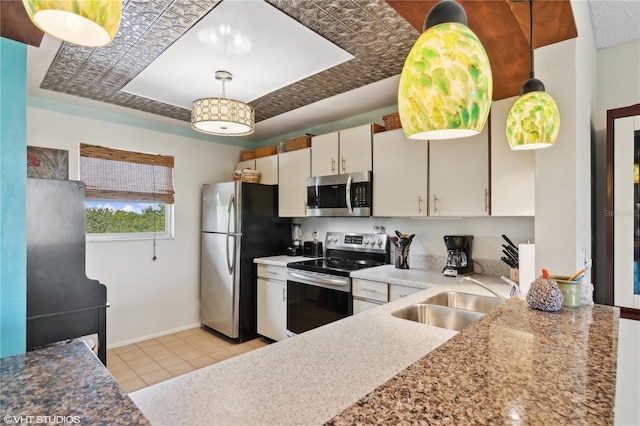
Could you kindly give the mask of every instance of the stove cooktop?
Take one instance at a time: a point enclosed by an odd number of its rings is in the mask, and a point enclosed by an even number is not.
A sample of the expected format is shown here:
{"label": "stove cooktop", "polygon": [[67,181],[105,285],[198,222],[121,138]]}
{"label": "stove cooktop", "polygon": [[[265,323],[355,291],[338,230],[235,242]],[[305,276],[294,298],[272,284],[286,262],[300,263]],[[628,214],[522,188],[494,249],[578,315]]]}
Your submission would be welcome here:
{"label": "stove cooktop", "polygon": [[287,266],[292,269],[296,269],[321,273],[326,273],[334,275],[349,276],[349,273],[356,270],[384,265],[384,262],[367,259],[358,259],[334,257],[328,257],[328,258],[308,260],[304,261],[289,263]]}

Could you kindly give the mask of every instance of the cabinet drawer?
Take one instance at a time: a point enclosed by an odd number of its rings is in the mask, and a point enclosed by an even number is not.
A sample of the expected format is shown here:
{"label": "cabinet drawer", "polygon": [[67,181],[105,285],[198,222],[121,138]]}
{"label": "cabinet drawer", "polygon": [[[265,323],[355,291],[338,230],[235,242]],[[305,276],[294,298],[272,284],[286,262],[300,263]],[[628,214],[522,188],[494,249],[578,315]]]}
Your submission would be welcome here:
{"label": "cabinet drawer", "polygon": [[353,295],[362,298],[384,302],[388,301],[388,283],[365,280],[354,278],[352,281],[352,289]]}
{"label": "cabinet drawer", "polygon": [[286,281],[287,279],[287,268],[282,266],[269,265],[265,264],[257,264],[257,276],[273,280]]}
{"label": "cabinet drawer", "polygon": [[389,291],[390,301],[393,301],[406,296],[425,290],[422,288],[411,287],[392,284],[391,283]]}
{"label": "cabinet drawer", "polygon": [[379,303],[373,302],[357,299],[353,298],[353,313],[354,315],[365,311],[379,306],[383,303]]}

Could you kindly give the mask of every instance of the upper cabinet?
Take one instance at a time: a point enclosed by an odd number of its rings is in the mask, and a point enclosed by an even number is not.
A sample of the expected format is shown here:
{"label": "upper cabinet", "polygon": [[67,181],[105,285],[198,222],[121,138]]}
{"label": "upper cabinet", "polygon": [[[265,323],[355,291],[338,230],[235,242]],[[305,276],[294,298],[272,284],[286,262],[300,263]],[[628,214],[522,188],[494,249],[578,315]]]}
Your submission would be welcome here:
{"label": "upper cabinet", "polygon": [[256,170],[256,162],[255,158],[250,160],[241,161],[237,163],[236,162],[235,169],[237,170],[241,170],[246,168],[250,168],[251,169]]}
{"label": "upper cabinet", "polygon": [[429,141],[429,216],[487,216],[489,212],[489,151],[488,126],[485,126],[483,131],[477,135],[466,138]]}
{"label": "upper cabinet", "polygon": [[535,150],[527,150],[511,151],[506,138],[506,118],[517,97],[493,102],[491,112],[491,216],[533,216],[535,212]]}
{"label": "upper cabinet", "polygon": [[302,217],[306,216],[307,185],[307,178],[311,176],[311,147],[298,150],[292,151],[279,154],[279,164],[278,173],[279,183],[278,187],[279,201],[279,217]]}
{"label": "upper cabinet", "polygon": [[373,143],[373,174],[374,178],[373,193],[373,216],[384,217],[423,217],[427,215],[428,165],[427,141],[419,141],[407,139],[402,128],[374,134]]}
{"label": "upper cabinet", "polygon": [[312,176],[321,176],[366,171],[372,170],[372,135],[384,129],[383,127],[376,124],[368,124],[348,129],[312,137],[312,164],[311,168]]}
{"label": "upper cabinet", "polygon": [[244,161],[236,163],[235,168],[237,171],[245,168],[261,171],[260,180],[261,184],[275,185],[278,184],[278,155],[272,155]]}

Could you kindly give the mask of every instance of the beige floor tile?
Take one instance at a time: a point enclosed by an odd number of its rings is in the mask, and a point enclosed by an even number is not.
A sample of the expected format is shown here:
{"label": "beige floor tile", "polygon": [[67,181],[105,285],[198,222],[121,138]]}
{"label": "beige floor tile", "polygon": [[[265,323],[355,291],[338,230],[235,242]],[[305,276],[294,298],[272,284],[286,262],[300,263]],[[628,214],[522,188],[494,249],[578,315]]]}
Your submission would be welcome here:
{"label": "beige floor tile", "polygon": [[173,334],[177,335],[175,336],[182,338],[194,334],[194,329],[190,329],[182,331]]}
{"label": "beige floor tile", "polygon": [[258,348],[266,346],[268,346],[270,343],[259,338],[250,341],[245,344],[253,348]]}
{"label": "beige floor tile", "polygon": [[164,368],[165,368],[181,363],[185,362],[184,361],[183,359],[176,355],[170,357],[162,359],[156,362]]}
{"label": "beige floor tile", "polygon": [[184,353],[180,353],[178,354],[180,357],[186,361],[189,361],[193,359],[201,357],[205,355],[204,353],[198,350],[195,349]]}
{"label": "beige floor tile", "polygon": [[135,344],[130,344],[124,346],[118,347],[113,349],[114,352],[119,355],[139,349]]}
{"label": "beige floor tile", "polygon": [[202,341],[204,337],[197,333],[192,333],[192,334],[182,337],[182,341],[183,340],[188,343],[191,344]]}
{"label": "beige floor tile", "polygon": [[176,348],[182,347],[187,344],[185,341],[180,338],[176,338],[176,339],[163,343],[163,345],[167,348],[172,350]]}
{"label": "beige floor tile", "polygon": [[171,350],[167,348],[165,348],[161,351],[159,351],[148,355],[152,358],[152,359],[156,361],[175,356],[176,354]]}
{"label": "beige floor tile", "polygon": [[147,364],[154,362],[153,359],[145,355],[144,356],[133,359],[129,361],[126,361],[127,365],[133,369],[135,369]]}
{"label": "beige floor tile", "polygon": [[180,363],[172,366],[167,367],[166,370],[170,373],[175,377],[186,373],[195,370],[195,367],[194,367],[187,362],[185,361],[184,361]]}
{"label": "beige floor tile", "polygon": [[152,362],[148,363],[133,369],[136,373],[137,374],[142,377],[143,376],[147,374],[155,372],[159,370],[162,370],[163,368],[162,366],[155,362]]}
{"label": "beige floor tile", "polygon": [[161,336],[154,339],[161,343],[166,343],[177,339],[178,337],[172,334],[168,334],[170,335]]}
{"label": "beige floor tile", "polygon": [[107,353],[107,365],[109,366],[116,365],[124,363],[124,361],[119,356],[114,353]]}
{"label": "beige floor tile", "polygon": [[232,357],[236,356],[237,354],[225,349],[213,353],[209,355],[209,356],[219,362]]}
{"label": "beige floor tile", "polygon": [[196,348],[186,343],[185,344],[171,348],[172,351],[179,355],[196,350],[198,350]]}
{"label": "beige floor tile", "polygon": [[129,380],[139,376],[133,370],[129,369],[126,370],[118,372],[112,372],[113,377],[115,378],[118,383],[122,383]]}
{"label": "beige floor tile", "polygon": [[121,363],[115,364],[108,364],[108,368],[109,372],[113,375],[114,373],[121,372],[127,370],[131,370],[131,369],[126,363],[122,362]]}
{"label": "beige floor tile", "polygon": [[215,343],[203,342],[205,343],[198,344],[194,344],[193,346],[200,351],[205,354],[207,354],[215,352],[224,349],[223,347]]}
{"label": "beige floor tile", "polygon": [[224,348],[236,354],[242,354],[250,351],[254,349],[256,349],[252,347],[247,345],[247,343],[242,343],[244,344],[238,344],[234,346],[231,346]]}
{"label": "beige floor tile", "polygon": [[142,380],[149,385],[151,385],[173,378],[173,376],[166,370],[162,369],[157,371],[146,374],[141,376]]}
{"label": "beige floor tile", "polygon": [[126,393],[130,393],[139,390],[148,386],[141,378],[136,376],[135,378],[121,382],[119,382],[120,386],[123,388]]}
{"label": "beige floor tile", "polygon": [[202,368],[215,363],[217,362],[216,360],[208,356],[201,356],[203,357],[196,358],[189,361],[189,363],[197,369]]}
{"label": "beige floor tile", "polygon": [[149,346],[141,347],[142,351],[146,353],[147,355],[151,355],[158,352],[167,350],[167,347],[165,346],[161,343],[157,343]]}
{"label": "beige floor tile", "polygon": [[141,349],[143,349],[147,347],[158,345],[160,344],[160,342],[154,338],[153,339],[149,339],[144,341],[138,342],[135,344]]}
{"label": "beige floor tile", "polygon": [[143,351],[139,349],[134,349],[136,350],[129,351],[119,355],[122,360],[126,362],[135,359],[147,356]]}

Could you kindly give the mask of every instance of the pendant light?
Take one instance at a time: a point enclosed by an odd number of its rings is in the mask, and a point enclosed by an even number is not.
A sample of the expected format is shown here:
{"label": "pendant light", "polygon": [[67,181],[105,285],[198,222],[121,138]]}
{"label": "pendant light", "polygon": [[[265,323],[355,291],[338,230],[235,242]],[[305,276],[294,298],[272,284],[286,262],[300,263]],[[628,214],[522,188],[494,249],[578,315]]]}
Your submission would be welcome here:
{"label": "pendant light", "polygon": [[545,90],[544,84],[539,80],[535,78],[534,69],[533,18],[533,1],[529,0],[530,22],[530,78],[522,85],[521,94],[512,107],[507,117],[506,132],[507,140],[512,150],[540,149],[552,146],[555,142],[558,136],[560,124],[560,116],[558,108],[552,97]]}
{"label": "pendant light", "polygon": [[475,135],[481,132],[487,120],[491,104],[493,87],[492,74],[488,57],[484,48],[477,37],[467,25],[467,16],[462,6],[452,0],[442,0],[432,8],[425,20],[424,31],[412,48],[406,60],[401,73],[398,96],[398,110],[403,129],[407,137],[413,139],[449,139]]}
{"label": "pendant light", "polygon": [[61,40],[82,46],[91,47],[101,47],[111,43],[117,32],[121,18],[122,0],[71,0],[65,1],[57,0],[23,0],[23,4],[30,19],[41,30]]}
{"label": "pendant light", "polygon": [[252,134],[255,129],[255,116],[253,107],[240,101],[225,98],[225,83],[232,80],[232,74],[226,71],[216,71],[215,76],[216,79],[222,81],[222,97],[218,98],[204,98],[194,101],[191,116],[191,127],[195,130],[204,133],[223,136],[242,136]]}

